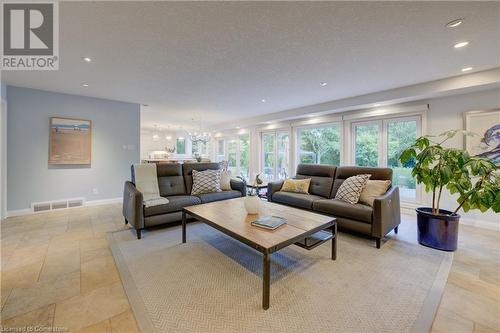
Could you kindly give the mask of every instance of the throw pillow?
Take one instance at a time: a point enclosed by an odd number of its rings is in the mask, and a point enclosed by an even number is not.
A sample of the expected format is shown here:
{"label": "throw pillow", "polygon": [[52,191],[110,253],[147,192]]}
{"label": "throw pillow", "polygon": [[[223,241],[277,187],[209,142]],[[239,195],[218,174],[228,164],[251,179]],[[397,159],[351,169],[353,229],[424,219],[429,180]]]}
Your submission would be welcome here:
{"label": "throw pillow", "polygon": [[191,195],[196,195],[206,193],[221,192],[220,183],[220,170],[207,170],[201,171],[193,170],[193,184],[192,188]]}
{"label": "throw pillow", "polygon": [[230,183],[231,176],[231,172],[228,170],[226,171],[222,171],[220,175],[221,175],[220,180],[220,187],[222,191],[230,190],[232,189]]}
{"label": "throw pillow", "polygon": [[391,184],[391,180],[368,180],[365,187],[362,191],[359,198],[359,202],[366,204],[373,207],[374,199],[377,197],[382,195],[386,193]]}
{"label": "throw pillow", "polygon": [[301,193],[308,194],[309,187],[310,185],[311,180],[310,178],[308,179],[286,179],[284,182],[280,191],[286,192]]}
{"label": "throw pillow", "polygon": [[355,204],[358,202],[360,195],[366,184],[371,175],[367,174],[362,174],[347,178],[341,185],[338,190],[334,199],[338,199],[347,202],[351,204]]}

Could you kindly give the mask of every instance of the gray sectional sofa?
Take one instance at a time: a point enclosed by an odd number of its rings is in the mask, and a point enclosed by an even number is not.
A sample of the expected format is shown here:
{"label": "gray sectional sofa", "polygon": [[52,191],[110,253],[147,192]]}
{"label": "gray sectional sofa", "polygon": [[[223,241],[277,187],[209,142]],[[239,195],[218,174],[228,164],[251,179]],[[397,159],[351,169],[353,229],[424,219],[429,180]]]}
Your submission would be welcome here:
{"label": "gray sectional sofa", "polygon": [[163,205],[155,206],[146,208],[143,204],[143,198],[142,193],[137,190],[135,186],[135,176],[132,168],[132,174],[131,181],[126,181],[124,187],[123,210],[123,215],[125,219],[125,223],[129,223],[137,230],[137,238],[141,239],[141,231],[145,228],[159,225],[181,220],[183,207],[204,203],[240,197],[246,195],[246,186],[243,182],[236,179],[231,179],[231,186],[232,190],[219,192],[202,194],[194,196],[190,195],[193,183],[192,176],[192,170],[202,171],[210,169],[215,170],[219,169],[219,163],[189,163],[187,164],[157,164],[157,173],[160,195],[168,199],[170,203]]}
{"label": "gray sectional sofa", "polygon": [[386,168],[352,167],[354,166],[341,167],[307,164],[299,164],[297,168],[297,174],[294,178],[302,179],[311,178],[309,194],[305,194],[285,192],[279,192],[284,182],[282,181],[268,183],[267,200],[291,206],[314,211],[336,217],[339,228],[353,231],[367,235],[375,239],[377,248],[380,248],[382,238],[393,229],[396,233],[400,222],[400,203],[398,187],[390,187],[385,194],[375,199],[373,207],[359,203],[353,205],[337,199],[333,199],[342,182],[349,177],[360,174],[371,174],[371,180],[392,180],[392,169]]}

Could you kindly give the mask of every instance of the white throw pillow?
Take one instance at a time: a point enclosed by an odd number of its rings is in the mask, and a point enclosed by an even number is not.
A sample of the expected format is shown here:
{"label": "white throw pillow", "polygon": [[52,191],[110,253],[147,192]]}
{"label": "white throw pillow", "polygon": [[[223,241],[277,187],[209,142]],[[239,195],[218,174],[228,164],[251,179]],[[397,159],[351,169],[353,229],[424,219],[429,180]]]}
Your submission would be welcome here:
{"label": "white throw pillow", "polygon": [[368,180],[371,176],[370,174],[362,174],[347,178],[341,185],[338,190],[334,199],[338,199],[347,202],[351,204],[355,204],[358,202],[360,195],[366,184]]}
{"label": "white throw pillow", "polygon": [[231,177],[231,173],[228,169],[227,171],[222,171],[220,175],[221,175],[220,180],[220,189],[224,191],[233,189],[231,187],[230,181]]}
{"label": "white throw pillow", "polygon": [[195,195],[207,193],[219,192],[221,191],[220,184],[220,170],[207,170],[201,171],[193,170],[193,184],[192,188],[191,195]]}
{"label": "white throw pillow", "polygon": [[359,202],[373,207],[374,199],[380,196],[386,193],[391,184],[391,180],[368,180],[365,187],[362,191],[359,198]]}

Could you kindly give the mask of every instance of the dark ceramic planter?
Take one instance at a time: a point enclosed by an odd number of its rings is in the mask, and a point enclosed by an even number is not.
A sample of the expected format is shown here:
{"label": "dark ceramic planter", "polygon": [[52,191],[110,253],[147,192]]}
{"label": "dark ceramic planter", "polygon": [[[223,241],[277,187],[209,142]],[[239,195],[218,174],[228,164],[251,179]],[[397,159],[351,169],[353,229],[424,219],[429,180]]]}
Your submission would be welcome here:
{"label": "dark ceramic planter", "polygon": [[418,233],[418,242],[422,245],[436,249],[447,251],[454,251],[457,249],[458,231],[460,215],[451,212],[446,210],[440,210],[440,215],[434,215],[431,208],[423,207],[415,209],[417,213]]}

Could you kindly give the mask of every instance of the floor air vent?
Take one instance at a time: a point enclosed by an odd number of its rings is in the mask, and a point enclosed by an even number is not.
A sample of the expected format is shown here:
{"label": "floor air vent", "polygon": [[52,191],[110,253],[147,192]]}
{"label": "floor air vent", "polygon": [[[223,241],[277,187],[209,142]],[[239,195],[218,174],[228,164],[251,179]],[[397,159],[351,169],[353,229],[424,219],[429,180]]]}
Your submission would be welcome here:
{"label": "floor air vent", "polygon": [[68,207],[78,207],[83,206],[83,201],[84,203],[83,199],[76,199],[72,200],[68,200]]}
{"label": "floor air vent", "polygon": [[49,202],[32,203],[31,205],[33,213],[34,212],[38,212],[54,210],[69,208],[75,207],[79,207],[84,205],[84,198],[75,198],[71,199],[66,199]]}
{"label": "floor air vent", "polygon": [[32,204],[32,208],[34,212],[46,211],[51,210],[51,204],[50,202],[48,203],[36,203]]}

